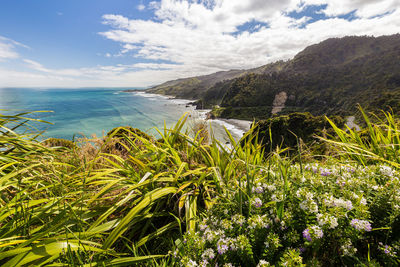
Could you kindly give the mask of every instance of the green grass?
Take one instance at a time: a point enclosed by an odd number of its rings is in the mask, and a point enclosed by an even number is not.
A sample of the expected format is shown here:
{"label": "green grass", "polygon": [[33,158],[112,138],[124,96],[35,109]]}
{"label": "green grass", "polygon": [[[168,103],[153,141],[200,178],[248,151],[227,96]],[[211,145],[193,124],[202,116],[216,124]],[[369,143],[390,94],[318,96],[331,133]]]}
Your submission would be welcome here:
{"label": "green grass", "polygon": [[352,159],[364,165],[379,163],[388,164],[396,168],[400,168],[400,135],[399,122],[392,113],[383,111],[380,117],[372,113],[373,123],[364,110],[360,106],[360,110],[366,125],[365,129],[361,131],[356,131],[347,127],[343,129],[338,128],[332,121],[327,118],[328,121],[334,129],[336,134],[339,138],[339,140],[329,140],[325,139],[325,141],[329,142],[335,146],[342,154],[344,158]]}
{"label": "green grass", "polygon": [[[203,127],[195,135],[183,130],[188,116],[184,115],[172,129],[157,130],[161,138],[157,140],[130,129],[117,130],[105,137],[94,140],[81,140],[73,144],[59,140],[49,143],[37,141],[39,134],[30,124],[34,121],[27,112],[12,116],[0,115],[0,264],[6,266],[98,266],[150,266],[170,266],[190,263],[189,260],[198,260],[206,248],[213,248],[217,256],[217,243],[202,243],[192,237],[201,236],[201,222],[215,218],[223,225],[223,220],[231,220],[233,215],[242,216],[247,224],[257,216],[266,216],[276,223],[284,221],[290,222],[291,235],[296,236],[292,243],[283,241],[273,250],[261,251],[258,238],[284,235],[275,224],[265,236],[261,237],[251,231],[240,232],[248,242],[244,253],[219,255],[211,260],[222,265],[229,262],[255,267],[263,258],[278,266],[285,262],[300,262],[312,266],[337,263],[343,261],[361,264],[398,264],[398,258],[385,258],[380,255],[378,241],[397,249],[398,236],[394,228],[399,219],[394,200],[399,197],[400,187],[396,180],[399,161],[397,155],[399,141],[397,120],[391,113],[384,113],[385,119],[373,124],[364,113],[367,126],[364,132],[344,131],[333,124],[337,137],[324,140],[341,153],[322,162],[306,162],[301,151],[293,158],[286,158],[285,149],[277,149],[267,155],[253,127],[240,141],[235,141],[227,130],[231,145],[229,148],[215,139],[207,140]],[[340,253],[337,243],[327,241],[321,245],[303,243],[302,230],[317,219],[313,213],[299,213],[299,199],[296,195],[297,190],[307,190],[313,193],[320,209],[326,209],[323,214],[335,214],[323,204],[322,197],[329,187],[334,198],[349,199],[351,192],[367,199],[367,208],[354,202],[355,209],[346,217],[368,219],[376,230],[373,234],[354,232],[347,219],[339,220],[340,230],[327,235],[338,242],[343,241],[346,234],[358,249],[351,260],[341,257],[328,259],[323,251],[335,248]],[[337,183],[346,175],[337,166],[345,162],[359,173],[364,166],[369,178],[364,181],[358,177],[347,178],[362,185],[347,187],[344,194]],[[276,186],[276,194],[259,195],[257,191],[260,186]],[[309,171],[316,166],[322,172],[327,169],[336,171],[326,177]],[[368,184],[388,189],[368,193],[364,187]],[[310,247],[307,253],[300,255],[295,248],[301,245]],[[390,165],[391,177],[381,174],[378,170],[389,171],[382,164]],[[262,198],[262,209],[253,205],[256,198]],[[388,207],[385,200],[395,204]],[[318,184],[325,183],[325,189]]]}

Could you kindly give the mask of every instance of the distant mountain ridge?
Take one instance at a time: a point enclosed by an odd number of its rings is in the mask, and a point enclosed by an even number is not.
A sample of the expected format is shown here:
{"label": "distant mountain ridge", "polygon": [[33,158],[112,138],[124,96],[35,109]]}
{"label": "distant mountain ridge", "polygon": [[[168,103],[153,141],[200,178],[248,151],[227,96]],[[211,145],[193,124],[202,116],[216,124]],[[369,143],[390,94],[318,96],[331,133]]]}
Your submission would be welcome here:
{"label": "distant mountain ridge", "polygon": [[348,115],[356,112],[356,104],[360,103],[363,107],[372,110],[392,108],[396,111],[400,111],[400,34],[378,37],[356,36],[328,39],[320,43],[309,46],[299,53],[293,59],[286,61],[280,61],[253,69],[223,72],[202,76],[168,82],[147,91],[194,99],[199,99],[198,106],[210,108],[218,104],[214,111],[214,115],[227,118],[262,119],[270,117],[274,114],[285,114],[297,111],[303,112],[308,111],[315,115],[327,114],[332,115]]}
{"label": "distant mountain ridge", "polygon": [[201,97],[203,93],[218,82],[226,80],[230,80],[235,78],[246,72],[245,70],[231,70],[229,71],[222,71],[208,75],[199,76],[168,81],[147,90],[147,92],[174,96],[182,98],[193,99],[197,99]]}
{"label": "distant mountain ridge", "polygon": [[250,73],[261,74],[271,73],[277,71],[279,71],[283,64],[283,61],[278,61],[278,62],[247,70],[236,70],[222,71],[207,75],[198,76],[168,81],[156,86],[154,86],[146,90],[146,92],[151,93],[174,96],[178,98],[191,99],[195,100],[199,99],[211,88],[220,82],[229,81],[242,76]]}

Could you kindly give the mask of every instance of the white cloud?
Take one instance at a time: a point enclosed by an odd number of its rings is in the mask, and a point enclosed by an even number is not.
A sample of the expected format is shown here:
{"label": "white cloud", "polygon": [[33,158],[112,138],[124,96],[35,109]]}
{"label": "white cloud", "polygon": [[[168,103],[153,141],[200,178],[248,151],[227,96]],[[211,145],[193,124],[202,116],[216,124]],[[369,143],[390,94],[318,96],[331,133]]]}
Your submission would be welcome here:
{"label": "white cloud", "polygon": [[[340,37],[348,35],[381,35],[398,33],[400,28],[400,0],[280,0],[163,0],[150,2],[145,8],[155,13],[153,18],[146,20],[134,19],[115,14],[107,14],[103,16],[104,24],[109,25],[110,29],[99,34],[122,45],[119,54],[103,53],[106,57],[111,55],[115,58],[133,56],[136,62],[141,60],[147,63],[141,63],[110,66],[99,66],[71,69],[52,69],[25,58],[24,63],[31,71],[16,72],[0,69],[0,86],[57,86],[68,87],[91,86],[143,86],[156,84],[167,80],[211,73],[222,70],[249,68],[260,66],[281,59],[289,59],[307,46],[332,37]],[[312,14],[307,13],[301,18],[296,19],[289,17],[291,11],[303,12],[310,5],[327,5],[320,12],[328,17],[318,21],[309,22]],[[9,40],[0,38],[0,60],[15,58],[19,55],[15,49],[18,45]],[[244,23],[253,23],[252,31],[238,31],[238,30]],[[338,17],[354,11],[355,18],[351,21]],[[15,78],[20,74],[22,79]]]}
{"label": "white cloud", "polygon": [[[123,52],[128,53],[131,47],[135,49],[135,56],[149,60],[165,60],[178,63],[189,69],[195,67],[207,73],[214,69],[225,70],[236,68],[249,68],[259,66],[275,60],[290,58],[308,45],[318,42],[330,37],[339,37],[347,35],[372,35],[393,34],[399,32],[400,26],[400,11],[396,10],[398,0],[359,0],[353,1],[335,0],[284,0],[280,1],[268,0],[252,0],[248,1],[236,0],[194,0],[190,1],[172,0],[162,0],[159,4],[155,13],[157,20],[137,20],[114,14],[104,15],[104,23],[109,25],[113,28],[100,34],[111,40],[121,43],[124,47]],[[300,11],[310,4],[327,4],[326,8],[323,12],[331,17],[327,19],[309,23],[310,17],[305,16],[299,19],[293,19],[287,15],[289,11],[295,10]],[[252,21],[268,23],[269,27],[256,27],[254,32],[244,32],[237,34],[238,27]],[[352,22],[335,16],[346,14],[356,9],[358,17]],[[392,12],[384,16],[371,18],[387,12]]]}
{"label": "white cloud", "polygon": [[159,9],[160,7],[160,2],[155,1],[151,1],[150,3],[149,1],[148,8],[151,9]]}
{"label": "white cloud", "polygon": [[177,64],[155,63],[139,63],[127,65],[119,64],[115,66],[97,66],[88,68],[66,69],[54,69],[48,68],[33,60],[27,59],[23,59],[24,64],[30,70],[24,71],[16,71],[0,67],[0,87],[71,87],[69,88],[94,86],[105,87],[125,87],[150,85],[154,85],[166,80],[175,79],[177,74],[181,77],[192,76],[199,72],[203,72],[205,69],[195,68],[189,70],[185,67]]}
{"label": "white cloud", "polygon": [[178,76],[183,77],[192,76],[205,70],[203,69],[194,68],[190,70],[181,66],[173,64],[165,64],[137,63],[139,64],[110,66],[99,66],[91,68],[87,68],[64,70],[55,70],[46,68],[41,65],[31,65],[33,71],[16,71],[3,68],[0,67],[0,87],[60,87],[64,88],[89,87],[125,87],[140,86],[155,85],[164,81],[174,79]]}
{"label": "white cloud", "polygon": [[146,6],[142,4],[139,4],[137,7],[138,10],[141,11],[145,10],[146,8]]}
{"label": "white cloud", "polygon": [[125,44],[124,43],[123,48],[121,51],[122,54],[124,54],[132,50],[139,49],[139,47],[131,44]]}
{"label": "white cloud", "polygon": [[33,70],[44,73],[46,73],[59,76],[74,76],[78,77],[85,73],[78,69],[65,69],[55,70],[47,68],[46,68],[39,63],[35,61],[27,59],[23,59],[24,62],[28,64],[26,65]]}
{"label": "white cloud", "polygon": [[309,4],[316,4],[318,5],[323,4],[327,4],[327,7],[324,11],[325,14],[329,16],[335,16],[347,14],[351,12],[355,11],[356,16],[363,18],[367,18],[384,14],[388,12],[391,12],[398,8],[400,4],[400,0],[354,0],[350,1],[344,0],[307,0],[306,3]]}
{"label": "white cloud", "polygon": [[16,51],[16,47],[19,46],[27,48],[28,47],[15,41],[4,37],[0,36],[0,61],[6,61],[4,60],[14,59],[19,57],[19,55]]}

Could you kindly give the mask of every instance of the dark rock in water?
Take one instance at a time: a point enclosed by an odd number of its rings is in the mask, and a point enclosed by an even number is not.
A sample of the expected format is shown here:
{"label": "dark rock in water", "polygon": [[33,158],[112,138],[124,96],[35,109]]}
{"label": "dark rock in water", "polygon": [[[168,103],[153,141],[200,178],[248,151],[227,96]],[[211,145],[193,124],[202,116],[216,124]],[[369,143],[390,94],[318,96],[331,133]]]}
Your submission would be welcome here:
{"label": "dark rock in water", "polygon": [[195,106],[196,106],[196,110],[199,110],[204,109],[203,100],[199,100],[195,102],[193,102],[194,107]]}
{"label": "dark rock in water", "polygon": [[126,89],[128,90],[124,90],[121,92],[146,92],[146,89]]}
{"label": "dark rock in water", "polygon": [[210,120],[212,120],[216,119],[215,115],[213,114],[215,113],[209,112],[206,114],[206,120],[212,119]]}

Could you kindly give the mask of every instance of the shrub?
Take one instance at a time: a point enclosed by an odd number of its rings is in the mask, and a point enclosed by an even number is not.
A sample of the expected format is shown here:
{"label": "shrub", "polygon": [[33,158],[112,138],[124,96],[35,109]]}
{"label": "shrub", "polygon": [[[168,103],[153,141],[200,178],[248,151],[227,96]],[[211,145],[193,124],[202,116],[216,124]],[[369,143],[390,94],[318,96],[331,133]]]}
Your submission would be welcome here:
{"label": "shrub", "polygon": [[132,147],[132,145],[140,146],[143,142],[139,140],[142,138],[146,140],[154,140],[151,136],[136,128],[128,126],[118,127],[113,129],[107,133],[106,138],[112,139],[107,141],[107,146],[103,150],[108,153],[112,152],[114,150],[120,151],[121,153],[125,153],[129,151],[129,147]]}
{"label": "shrub", "polygon": [[58,138],[48,138],[42,142],[45,146],[52,147],[61,147],[73,149],[77,147],[75,142],[72,142],[74,141]]}
{"label": "shrub", "polygon": [[298,164],[288,166],[287,172],[290,176],[290,181],[286,182],[279,167],[275,165],[269,170],[261,170],[255,178],[255,182],[242,207],[244,212],[240,213],[239,192],[247,192],[246,180],[241,188],[238,183],[225,195],[220,197],[218,201],[199,222],[197,232],[186,234],[183,244],[176,252],[177,257],[183,264],[196,263],[202,266],[269,266],[268,264],[282,266],[350,266],[360,263],[367,264],[371,256],[382,265],[399,263],[400,239],[397,229],[400,216],[400,186],[399,173],[389,167],[381,165],[365,168],[355,165],[323,164],[308,164],[302,172]]}
{"label": "shrub", "polygon": [[[259,139],[267,151],[274,151],[277,147],[296,149],[300,141],[310,148],[315,153],[321,154],[327,151],[325,146],[324,148],[324,143],[317,138],[317,136],[328,136],[333,134],[334,130],[324,116],[314,116],[309,113],[290,113],[292,114],[273,117],[269,119],[257,122],[255,126],[255,132],[259,134]],[[344,127],[344,119],[338,116],[335,116],[330,119],[334,121],[338,128]]]}

